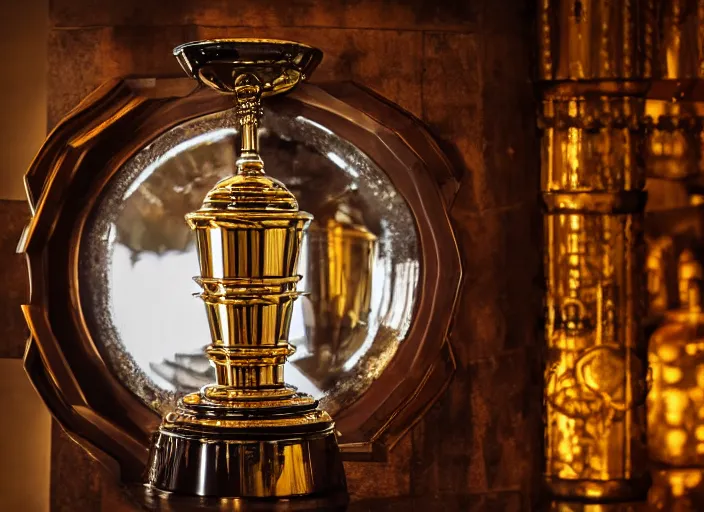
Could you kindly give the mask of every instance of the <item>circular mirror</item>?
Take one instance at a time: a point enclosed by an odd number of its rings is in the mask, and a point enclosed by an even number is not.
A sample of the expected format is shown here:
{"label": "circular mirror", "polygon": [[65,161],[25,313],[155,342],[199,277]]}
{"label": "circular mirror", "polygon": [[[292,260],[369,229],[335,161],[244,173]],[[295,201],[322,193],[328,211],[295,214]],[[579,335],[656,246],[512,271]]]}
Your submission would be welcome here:
{"label": "circular mirror", "polygon": [[[421,265],[417,229],[409,206],[376,164],[355,146],[304,115],[267,110],[261,131],[261,150],[267,173],[285,183],[298,199],[300,207],[316,217],[305,236],[299,269],[303,277],[299,288],[309,293],[296,302],[289,340],[298,349],[286,365],[285,380],[322,401],[322,406],[333,415],[361,395],[385,368],[408,333],[416,304]],[[190,277],[199,274],[194,238],[183,216],[199,207],[208,190],[219,180],[234,173],[236,133],[230,112],[220,112],[189,121],[170,129],[131,157],[104,188],[83,230],[79,256],[80,298],[90,332],[111,372],[154,411],[162,414],[172,407],[177,397],[216,380],[204,352],[210,333],[202,303],[191,296],[200,290]]]}
{"label": "circular mirror", "polygon": [[[112,470],[116,461],[124,481],[142,480],[149,440],[176,397],[214,380],[203,350],[210,337],[203,303],[190,295],[199,290],[190,278],[199,271],[193,238],[183,216],[199,207],[207,191],[220,179],[233,173],[236,137],[226,97],[196,88],[186,79],[114,80],[94,92],[51,133],[25,178],[33,216],[19,246],[27,258],[32,294],[23,310],[31,333],[25,358],[27,373],[60,424]],[[343,453],[349,460],[381,459],[444,389],[454,370],[454,358],[447,337],[461,276],[460,258],[448,214],[457,189],[457,179],[442,152],[419,121],[365,89],[350,83],[334,83],[319,87],[304,84],[284,98],[270,102],[260,134],[267,173],[283,181],[299,199],[300,207],[316,216],[305,237],[299,271],[304,277],[299,288],[309,293],[298,300],[289,340],[299,348],[287,365],[286,380],[320,399],[323,407],[334,415]]]}

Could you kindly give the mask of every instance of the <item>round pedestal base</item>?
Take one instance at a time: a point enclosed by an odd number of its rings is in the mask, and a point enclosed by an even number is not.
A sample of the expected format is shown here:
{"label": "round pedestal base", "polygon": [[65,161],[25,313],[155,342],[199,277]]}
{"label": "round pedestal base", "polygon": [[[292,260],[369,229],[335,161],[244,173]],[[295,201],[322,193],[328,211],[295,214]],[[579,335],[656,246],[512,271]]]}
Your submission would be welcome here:
{"label": "round pedestal base", "polygon": [[160,490],[186,495],[245,498],[290,498],[298,496],[318,496],[335,495],[346,492],[346,485],[343,467],[332,427],[317,432],[288,430],[281,432],[259,429],[243,430],[178,428],[163,426],[155,434],[149,461],[147,480],[150,485]]}
{"label": "round pedestal base", "polygon": [[544,481],[548,492],[555,499],[570,501],[593,502],[601,503],[608,502],[619,502],[638,501],[646,498],[651,482],[649,474],[626,480],[575,480],[544,477]]}
{"label": "round pedestal base", "polygon": [[345,491],[320,497],[313,496],[307,497],[281,498],[219,498],[181,495],[160,490],[145,484],[138,485],[134,484],[125,488],[125,492],[128,498],[134,505],[153,512],[222,512],[226,511],[251,512],[343,512],[347,510],[349,502],[349,497]]}

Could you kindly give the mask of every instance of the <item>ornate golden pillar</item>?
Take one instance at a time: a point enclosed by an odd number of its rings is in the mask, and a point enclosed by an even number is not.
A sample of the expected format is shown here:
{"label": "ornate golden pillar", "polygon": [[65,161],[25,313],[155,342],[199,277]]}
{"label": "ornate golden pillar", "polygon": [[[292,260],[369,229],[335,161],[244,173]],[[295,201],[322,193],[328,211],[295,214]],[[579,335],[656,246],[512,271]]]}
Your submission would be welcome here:
{"label": "ornate golden pillar", "polygon": [[646,347],[640,324],[644,297],[643,214],[646,200],[643,149],[645,138],[645,80],[651,75],[653,39],[644,22],[653,13],[646,2],[545,0],[541,2],[540,23],[541,77],[543,88],[542,127],[542,191],[545,208],[546,343],[547,347],[544,395],[545,417],[545,482],[552,496],[580,500],[630,500],[644,497],[649,487],[645,441]]}

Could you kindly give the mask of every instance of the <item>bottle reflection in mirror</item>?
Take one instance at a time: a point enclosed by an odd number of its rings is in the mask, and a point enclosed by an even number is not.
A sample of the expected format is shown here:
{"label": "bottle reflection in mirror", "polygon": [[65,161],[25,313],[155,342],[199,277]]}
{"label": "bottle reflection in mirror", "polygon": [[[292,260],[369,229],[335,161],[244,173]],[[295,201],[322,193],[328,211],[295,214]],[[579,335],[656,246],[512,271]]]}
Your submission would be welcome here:
{"label": "bottle reflection in mirror", "polygon": [[669,298],[667,273],[673,250],[673,241],[668,235],[654,239],[647,240],[647,255],[646,262],[647,284],[649,304],[649,317],[660,319],[668,308],[668,302]]}

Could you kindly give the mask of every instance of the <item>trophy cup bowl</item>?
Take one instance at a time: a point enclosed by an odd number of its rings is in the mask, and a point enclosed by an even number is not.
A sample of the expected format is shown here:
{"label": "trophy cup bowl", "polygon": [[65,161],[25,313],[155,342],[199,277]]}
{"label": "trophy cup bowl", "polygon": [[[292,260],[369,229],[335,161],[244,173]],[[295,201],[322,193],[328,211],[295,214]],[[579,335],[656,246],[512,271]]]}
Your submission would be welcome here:
{"label": "trophy cup bowl", "polygon": [[205,352],[215,370],[217,382],[180,399],[175,410],[166,415],[152,442],[147,479],[151,488],[183,495],[260,500],[310,498],[329,499],[332,505],[347,502],[346,484],[333,422],[313,398],[284,383],[283,369],[287,358],[294,350],[288,342],[293,302],[299,296],[297,267],[303,232],[313,216],[299,210],[295,197],[283,184],[264,174],[264,165],[258,153],[257,125],[261,114],[261,97],[286,92],[310,74],[321,59],[321,51],[297,43],[247,39],[206,41],[181,45],[173,51],[186,71],[205,85],[232,96],[241,132],[241,150],[235,175],[220,181],[208,193],[200,209],[185,216],[190,227],[195,231],[200,267],[199,283],[210,327],[211,341]]}
{"label": "trophy cup bowl", "polygon": [[187,43],[176,47],[173,52],[179,62],[188,75],[197,80],[202,84],[224,93],[234,93],[234,84],[237,77],[245,73],[252,73],[262,82],[262,97],[287,92],[300,82],[308,78],[322,59],[322,51],[297,42],[260,39],[217,39]]}

